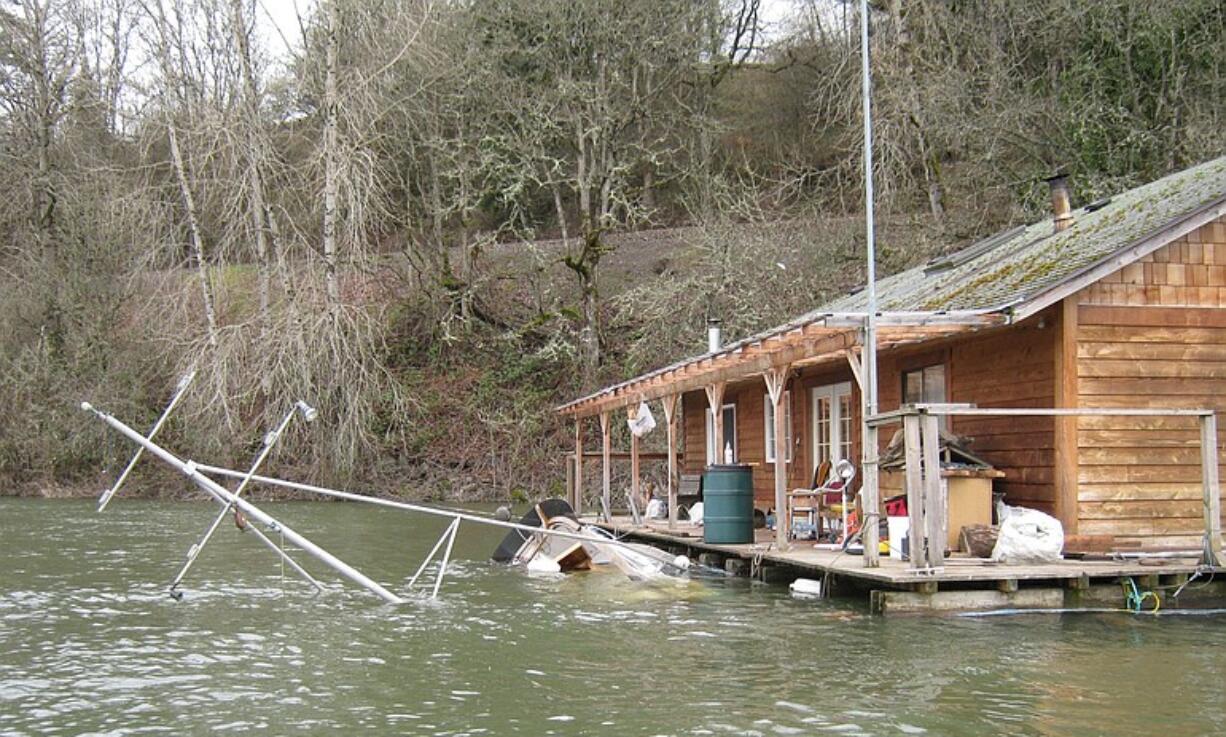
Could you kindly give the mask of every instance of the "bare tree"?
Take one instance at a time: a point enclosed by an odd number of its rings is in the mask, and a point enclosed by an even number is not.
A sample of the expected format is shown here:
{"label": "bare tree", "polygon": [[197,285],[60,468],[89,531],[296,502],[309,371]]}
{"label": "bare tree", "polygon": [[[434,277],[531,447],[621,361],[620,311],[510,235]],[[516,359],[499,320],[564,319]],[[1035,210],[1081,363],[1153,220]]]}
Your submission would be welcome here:
{"label": "bare tree", "polygon": [[[200,217],[193,188],[194,184],[189,162],[181,147],[176,116],[180,111],[190,113],[190,96],[185,91],[185,82],[175,63],[176,47],[173,42],[174,31],[161,0],[153,0],[153,20],[156,25],[156,50],[162,75],[162,103],[172,165],[183,202],[187,227],[193,253],[207,331],[208,344],[213,350],[218,347],[218,324],[213,292],[208,275],[208,266]],[[177,46],[180,60],[188,57],[182,43]]]}
{"label": "bare tree", "polygon": [[0,104],[33,153],[33,166],[29,176],[29,219],[40,231],[49,232],[54,225],[57,200],[55,177],[52,162],[52,151],[56,128],[66,112],[68,86],[77,70],[79,44],[63,8],[41,0],[20,0],[17,9],[0,8],[0,65],[7,71],[0,79],[3,87]]}

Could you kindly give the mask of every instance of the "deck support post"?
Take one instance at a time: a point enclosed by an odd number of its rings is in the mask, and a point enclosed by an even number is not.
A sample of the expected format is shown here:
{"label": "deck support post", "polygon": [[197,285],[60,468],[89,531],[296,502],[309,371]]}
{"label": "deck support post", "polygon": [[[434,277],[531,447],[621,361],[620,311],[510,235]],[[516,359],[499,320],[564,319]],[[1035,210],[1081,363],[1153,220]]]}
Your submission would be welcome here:
{"label": "deck support post", "polygon": [[582,503],[583,477],[583,417],[576,415],[575,420],[575,451],[573,465],[573,483],[571,505],[576,515],[580,514]]}
{"label": "deck support post", "polygon": [[941,489],[940,447],[938,417],[927,413],[920,416],[920,427],[922,439],[923,471],[923,504],[924,526],[922,533],[926,539],[925,551],[928,568],[935,570],[944,567],[944,551],[946,540],[943,503]]}
{"label": "deck support post", "polygon": [[[926,566],[927,558],[924,551],[923,492],[923,474],[921,466],[921,445],[920,419],[918,414],[907,414],[903,418],[905,465],[905,481],[909,523],[908,539],[909,543],[909,561],[911,569],[921,569]],[[899,545],[900,541],[891,541],[891,545]]]}
{"label": "deck support post", "polygon": [[785,404],[787,379],[790,372],[790,364],[766,370],[764,377],[773,414],[774,451],[774,494],[776,529],[776,545],[779,550],[788,550],[788,534],[790,527],[786,505],[787,457],[791,447],[786,446],[787,434],[786,424],[787,410]]}
{"label": "deck support post", "polygon": [[1210,412],[1200,417],[1203,501],[1205,532],[1204,551],[1205,563],[1217,567],[1223,563],[1221,517],[1222,513],[1219,479],[1217,428],[1216,413]]}
{"label": "deck support post", "polygon": [[[640,438],[631,431],[630,436],[631,487],[632,507],[635,517],[645,512],[645,508],[640,509],[641,495],[640,461],[639,456]],[[627,405],[627,421],[633,421],[637,414],[637,405]]]}
{"label": "deck support post", "polygon": [[677,486],[676,429],[675,423],[679,394],[668,394],[661,398],[666,424],[668,467],[667,474],[668,510],[668,529],[671,531],[675,530],[677,519]]}
{"label": "deck support post", "polygon": [[878,463],[879,456],[878,429],[876,425],[868,423],[867,418],[877,413],[877,375],[875,333],[869,324],[872,320],[866,320],[866,328],[863,335],[863,348],[861,352],[861,372],[857,380],[861,382],[862,479],[861,494],[863,522],[862,533],[863,551],[863,566],[871,568],[879,567],[879,543],[880,503]]}
{"label": "deck support post", "polygon": [[940,445],[938,417],[931,414],[909,411],[903,415],[905,474],[909,521],[909,546],[910,568],[917,570],[935,570],[943,568],[946,539],[944,503],[941,490]]}
{"label": "deck support post", "polygon": [[717,464],[724,464],[724,433],[722,408],[726,382],[720,381],[704,387],[712,417],[714,456],[712,463]]}
{"label": "deck support post", "polygon": [[611,418],[609,412],[605,411],[600,413],[600,422],[602,437],[602,507],[606,522],[611,522],[611,435],[610,430]]}

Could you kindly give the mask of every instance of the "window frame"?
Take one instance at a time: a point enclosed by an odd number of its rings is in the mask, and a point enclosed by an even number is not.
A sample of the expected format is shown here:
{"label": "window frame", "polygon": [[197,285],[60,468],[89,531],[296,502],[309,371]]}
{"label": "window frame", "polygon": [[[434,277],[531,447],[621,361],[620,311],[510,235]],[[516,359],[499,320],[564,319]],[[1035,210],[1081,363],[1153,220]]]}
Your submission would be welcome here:
{"label": "window frame", "polygon": [[[850,457],[855,454],[854,439],[854,423],[856,408],[852,401],[852,387],[850,382],[838,382],[810,387],[810,417],[809,426],[813,473],[821,462],[822,437],[819,430],[820,414],[818,410],[819,403],[823,398],[830,402],[831,412],[828,418],[830,437],[826,444],[829,448],[829,459],[833,463],[842,458],[844,448]],[[840,399],[847,399],[848,416],[844,418]],[[844,433],[844,424],[846,424],[847,438],[843,437]],[[854,458],[849,457],[845,459],[854,462]]]}
{"label": "window frame", "polygon": [[[900,405],[917,404],[936,404],[948,402],[950,393],[948,364],[944,361],[936,362],[917,366],[900,372],[901,386]],[[941,398],[933,399],[925,397],[925,393],[928,387],[928,379],[927,372],[940,368],[941,374]],[[919,374],[920,398],[918,402],[909,402],[907,395],[907,382],[908,376]],[[949,424],[949,416],[941,415],[938,419],[940,430],[947,431]]]}

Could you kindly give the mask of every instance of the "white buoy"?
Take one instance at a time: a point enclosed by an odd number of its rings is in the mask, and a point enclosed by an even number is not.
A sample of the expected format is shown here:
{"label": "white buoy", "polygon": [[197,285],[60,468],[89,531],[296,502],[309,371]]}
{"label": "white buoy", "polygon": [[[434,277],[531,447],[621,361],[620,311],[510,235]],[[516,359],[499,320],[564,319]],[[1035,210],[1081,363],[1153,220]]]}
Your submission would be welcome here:
{"label": "white buoy", "polygon": [[822,594],[822,583],[818,580],[802,578],[798,578],[791,583],[789,587],[792,596],[796,598],[807,599],[814,599],[821,598]]}
{"label": "white buoy", "polygon": [[547,557],[538,555],[531,559],[526,566],[528,573],[533,574],[542,574],[546,575],[559,574],[561,571],[560,565],[554,560]]}

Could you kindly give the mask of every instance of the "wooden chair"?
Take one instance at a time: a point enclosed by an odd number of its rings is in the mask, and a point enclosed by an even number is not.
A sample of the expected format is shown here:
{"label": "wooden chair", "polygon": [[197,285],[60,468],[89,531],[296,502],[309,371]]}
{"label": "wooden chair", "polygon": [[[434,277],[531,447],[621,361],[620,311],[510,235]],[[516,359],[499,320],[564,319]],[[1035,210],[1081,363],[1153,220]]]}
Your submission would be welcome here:
{"label": "wooden chair", "polygon": [[857,506],[857,496],[850,494],[852,482],[856,475],[856,467],[845,459],[838,461],[829,478],[820,490],[823,492],[817,499],[818,536],[820,537],[827,521],[832,529],[837,521],[842,534],[846,537],[848,515]]}
{"label": "wooden chair", "polygon": [[786,518],[790,523],[795,519],[797,514],[803,514],[808,516],[809,523],[817,529],[821,494],[826,493],[820,490],[830,478],[831,470],[831,461],[823,460],[815,469],[813,479],[810,487],[806,489],[793,489],[787,496],[788,513]]}

